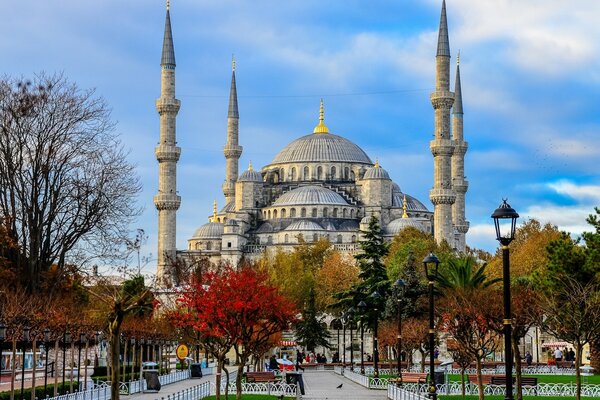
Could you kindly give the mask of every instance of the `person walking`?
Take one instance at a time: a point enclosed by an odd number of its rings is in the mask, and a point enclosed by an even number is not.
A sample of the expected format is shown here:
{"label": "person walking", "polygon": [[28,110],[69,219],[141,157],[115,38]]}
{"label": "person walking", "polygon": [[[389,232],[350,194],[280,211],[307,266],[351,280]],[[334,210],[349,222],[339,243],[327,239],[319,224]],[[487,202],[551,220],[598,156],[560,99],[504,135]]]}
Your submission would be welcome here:
{"label": "person walking", "polygon": [[563,358],[563,354],[560,348],[556,348],[556,350],[554,352],[554,357],[556,362],[561,362]]}

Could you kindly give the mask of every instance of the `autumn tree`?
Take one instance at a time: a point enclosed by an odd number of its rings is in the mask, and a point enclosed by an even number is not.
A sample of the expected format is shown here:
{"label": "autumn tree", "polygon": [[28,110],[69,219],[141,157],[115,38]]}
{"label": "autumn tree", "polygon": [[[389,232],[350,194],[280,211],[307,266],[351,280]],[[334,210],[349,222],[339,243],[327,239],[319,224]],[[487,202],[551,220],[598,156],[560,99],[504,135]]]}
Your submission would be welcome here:
{"label": "autumn tree", "polygon": [[325,257],[322,268],[319,269],[316,274],[315,290],[316,302],[316,309],[321,311],[326,310],[330,310],[331,305],[337,301],[334,297],[335,293],[341,292],[349,289],[358,282],[359,269],[355,261],[351,256],[334,251]]}
{"label": "autumn tree", "polygon": [[0,131],[2,135],[0,142],[0,218],[7,225],[8,231],[17,246],[17,251],[8,252],[8,258],[19,272],[18,277],[30,292],[40,289],[44,276],[54,265],[61,275],[69,263],[80,266],[84,261],[100,256],[106,261],[110,260],[126,236],[129,223],[139,212],[133,199],[141,189],[133,166],[125,160],[127,155],[114,132],[114,125],[110,119],[110,111],[105,102],[91,90],[83,91],[60,75],[50,76],[39,74],[32,81],[8,78],[0,79]]}

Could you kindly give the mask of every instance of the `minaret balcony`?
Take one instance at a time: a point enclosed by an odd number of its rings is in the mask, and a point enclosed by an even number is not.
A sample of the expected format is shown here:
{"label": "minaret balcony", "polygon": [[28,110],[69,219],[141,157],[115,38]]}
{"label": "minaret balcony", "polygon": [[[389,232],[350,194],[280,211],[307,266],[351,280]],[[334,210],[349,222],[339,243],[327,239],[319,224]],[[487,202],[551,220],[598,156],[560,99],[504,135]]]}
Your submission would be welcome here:
{"label": "minaret balcony", "polygon": [[171,161],[175,162],[179,160],[181,152],[181,148],[176,146],[168,145],[160,145],[155,148],[155,153],[156,157],[159,162],[167,161]]}
{"label": "minaret balcony", "polygon": [[165,98],[162,97],[156,100],[156,108],[159,114],[167,113],[175,114],[179,111],[181,103],[179,99],[165,97]]}
{"label": "minaret balcony", "polygon": [[224,154],[226,158],[238,158],[242,155],[243,147],[241,146],[228,144],[224,146]]}
{"label": "minaret balcony", "polygon": [[430,190],[430,200],[434,205],[443,204],[454,204],[456,197],[455,193],[450,189],[437,189],[435,188]]}
{"label": "minaret balcony", "polygon": [[453,154],[455,156],[464,156],[467,151],[468,147],[468,143],[463,141],[460,141],[452,140],[452,143],[454,147]]}
{"label": "minaret balcony", "polygon": [[452,155],[454,151],[454,147],[449,139],[437,139],[430,141],[430,148],[432,153],[434,157],[441,156],[448,156],[448,157]]}
{"label": "minaret balcony", "polygon": [[442,90],[438,90],[430,94],[430,98],[432,105],[434,109],[451,109],[454,102],[454,93],[449,91]]}
{"label": "minaret balcony", "polygon": [[457,177],[452,179],[452,189],[457,193],[466,193],[469,185],[467,180],[464,180],[464,178],[457,178]]}
{"label": "minaret balcony", "polygon": [[471,224],[467,221],[464,221],[463,223],[455,225],[455,229],[460,233],[462,234],[466,234],[468,232],[470,225]]}
{"label": "minaret balcony", "polygon": [[176,210],[179,208],[181,201],[181,197],[175,194],[158,194],[154,196],[154,204],[158,210]]}

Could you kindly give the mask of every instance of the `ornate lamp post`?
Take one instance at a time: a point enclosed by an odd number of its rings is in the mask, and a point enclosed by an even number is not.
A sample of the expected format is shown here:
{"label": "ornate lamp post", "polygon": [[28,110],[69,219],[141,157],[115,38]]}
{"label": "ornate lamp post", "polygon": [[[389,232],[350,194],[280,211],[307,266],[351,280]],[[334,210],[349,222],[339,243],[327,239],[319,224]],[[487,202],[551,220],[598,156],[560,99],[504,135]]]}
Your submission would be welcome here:
{"label": "ornate lamp post", "polygon": [[132,336],[130,339],[131,351],[132,357],[131,372],[131,376],[130,381],[134,379],[134,374],[136,353],[135,350],[136,341],[135,337]]}
{"label": "ornate lamp post", "polygon": [[350,327],[350,370],[353,371],[353,362],[354,358],[353,349],[353,320],[355,313],[355,309],[352,307],[350,307],[347,312],[346,315],[347,315]]}
{"label": "ornate lamp post", "polygon": [[343,327],[343,343],[342,347],[343,353],[342,357],[343,363],[343,369],[345,369],[346,365],[346,329],[347,317],[346,313],[344,313],[341,318],[341,322]]}
{"label": "ornate lamp post", "polygon": [[378,304],[382,296],[376,290],[370,296],[373,301],[374,320],[373,341],[373,350],[374,372],[374,378],[379,378],[379,369],[378,365],[379,361],[378,338],[378,314],[379,310],[378,308]]}
{"label": "ornate lamp post", "polygon": [[69,331],[65,331],[63,335],[63,355],[62,376],[62,385],[61,390],[65,391],[64,390],[65,384],[65,377],[66,373],[65,369],[66,365],[66,349],[69,344],[70,344],[71,340],[71,335]]}
{"label": "ornate lamp post", "polygon": [[82,347],[86,339],[86,335],[84,333],[80,333],[79,337],[78,346],[78,359],[77,366],[78,370],[77,374],[78,380],[79,382],[81,379],[80,375],[81,371],[81,353]]}
{"label": "ornate lamp post", "polygon": [[435,379],[434,352],[434,280],[438,274],[439,259],[431,252],[429,255],[424,258],[423,262],[425,269],[425,274],[428,280],[429,286],[429,347],[430,361],[429,384],[429,396],[432,400],[436,400],[437,398]]}
{"label": "ornate lamp post", "polygon": [[21,395],[22,400],[24,399],[24,392],[25,370],[25,355],[27,344],[29,343],[30,339],[30,327],[26,326],[23,329],[23,339],[22,358],[21,362],[22,366],[21,390],[20,396]]}
{"label": "ornate lamp post", "polygon": [[[364,363],[364,321],[362,317],[360,323],[361,329],[361,333],[360,331],[361,337],[361,365],[360,372],[363,376],[365,374]],[[361,314],[363,317],[365,313],[367,308],[367,304],[363,301],[361,300],[358,304],[357,306]]]}
{"label": "ornate lamp post", "polygon": [[[48,368],[49,360],[48,358],[50,342],[50,329],[46,328],[44,331],[44,337],[45,359],[45,368],[44,389],[44,398],[46,395],[47,386]],[[56,349],[55,352],[56,354]]]}
{"label": "ornate lamp post", "polygon": [[505,366],[506,388],[505,399],[509,400],[513,400],[513,383],[512,379],[513,359],[511,346],[512,324],[510,278],[509,244],[513,241],[516,228],[516,221],[519,216],[517,212],[507,203],[507,199],[503,199],[502,204],[493,213],[491,217],[494,221],[497,239],[500,243],[502,248],[503,264],[503,291],[504,313],[503,327],[504,327]]}
{"label": "ornate lamp post", "polygon": [[397,308],[398,327],[397,342],[397,361],[398,381],[398,386],[402,386],[401,360],[402,346],[402,305],[401,298],[403,298],[406,286],[405,282],[401,279],[398,279],[394,284],[394,288],[396,292]]}

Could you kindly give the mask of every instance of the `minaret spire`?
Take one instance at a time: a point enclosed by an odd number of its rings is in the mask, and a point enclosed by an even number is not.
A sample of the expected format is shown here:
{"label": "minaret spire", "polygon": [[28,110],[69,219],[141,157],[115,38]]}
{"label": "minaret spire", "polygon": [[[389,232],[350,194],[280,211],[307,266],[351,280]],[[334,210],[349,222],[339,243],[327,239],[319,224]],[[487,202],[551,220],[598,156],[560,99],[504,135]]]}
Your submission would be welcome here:
{"label": "minaret spire", "polygon": [[453,146],[452,165],[452,188],[456,196],[456,200],[452,207],[452,212],[453,224],[455,229],[456,249],[461,252],[465,252],[466,244],[465,236],[469,228],[469,223],[465,217],[465,196],[468,189],[468,182],[465,178],[464,163],[464,157],[467,151],[468,145],[464,140],[463,129],[463,112],[462,93],[460,71],[460,53],[458,53],[457,60],[454,102],[452,116],[452,142]]}
{"label": "minaret spire", "polygon": [[167,285],[171,283],[172,276],[171,269],[176,257],[176,212],[180,206],[181,198],[177,195],[176,180],[176,166],[182,149],[176,146],[176,117],[180,107],[180,101],[175,98],[175,59],[170,17],[170,5],[167,0],[165,26],[161,62],[161,93],[156,102],[156,108],[159,114],[160,122],[160,135],[159,144],[155,149],[155,153],[159,166],[158,192],[154,197],[154,203],[158,211],[158,240],[157,263],[157,277],[160,285]]}
{"label": "minaret spire", "polygon": [[239,118],[236,83],[236,60],[232,55],[232,73],[227,120],[227,139],[224,148],[224,153],[226,160],[226,172],[225,181],[222,187],[225,198],[226,205],[235,201],[235,185],[238,175],[238,167],[239,159],[244,149],[238,145],[239,137]]}
{"label": "minaret spire", "polygon": [[455,201],[455,195],[452,189],[452,182],[451,159],[453,152],[453,147],[450,138],[450,110],[453,104],[454,96],[450,89],[450,55],[445,0],[443,0],[440,20],[436,59],[436,89],[430,96],[434,112],[434,139],[430,143],[430,147],[434,160],[434,183],[433,188],[430,192],[430,199],[434,206],[434,236],[438,244],[445,240],[450,246],[454,246],[454,228],[452,222],[452,205]]}

